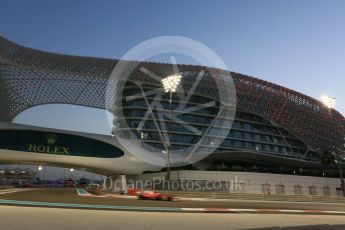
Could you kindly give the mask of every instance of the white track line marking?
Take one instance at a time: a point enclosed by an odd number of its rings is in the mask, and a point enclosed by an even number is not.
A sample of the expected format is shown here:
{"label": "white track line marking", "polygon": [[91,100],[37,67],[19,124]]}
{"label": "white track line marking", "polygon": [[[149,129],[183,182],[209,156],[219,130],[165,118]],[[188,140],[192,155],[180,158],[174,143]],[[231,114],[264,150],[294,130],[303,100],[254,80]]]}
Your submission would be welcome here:
{"label": "white track line marking", "polygon": [[309,210],[304,211],[306,210],[278,210],[276,211],[283,212],[299,212],[299,213],[308,211]]}
{"label": "white track line marking", "polygon": [[14,193],[19,192],[23,192],[31,190],[34,190],[29,188],[24,188],[22,189],[12,189],[0,190],[0,195]]}
{"label": "white track line marking", "polygon": [[206,211],[206,209],[202,208],[182,208],[182,210],[187,211],[194,211],[201,212],[199,211],[203,212],[201,211]]}
{"label": "white track line marking", "polygon": [[345,211],[321,211],[325,213],[336,214],[345,214]]}
{"label": "white track line marking", "polygon": [[232,211],[241,212],[256,212],[259,210],[253,209],[231,209]]}

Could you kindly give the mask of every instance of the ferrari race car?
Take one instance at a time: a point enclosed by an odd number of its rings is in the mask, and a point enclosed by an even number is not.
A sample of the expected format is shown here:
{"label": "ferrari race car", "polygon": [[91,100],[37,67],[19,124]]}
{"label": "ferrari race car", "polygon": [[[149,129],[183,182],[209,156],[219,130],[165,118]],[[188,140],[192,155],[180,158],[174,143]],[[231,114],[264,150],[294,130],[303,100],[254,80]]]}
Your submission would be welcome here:
{"label": "ferrari race car", "polygon": [[156,200],[173,201],[177,201],[179,200],[175,197],[171,196],[170,195],[157,192],[153,191],[143,191],[139,193],[138,197],[139,199],[148,200]]}

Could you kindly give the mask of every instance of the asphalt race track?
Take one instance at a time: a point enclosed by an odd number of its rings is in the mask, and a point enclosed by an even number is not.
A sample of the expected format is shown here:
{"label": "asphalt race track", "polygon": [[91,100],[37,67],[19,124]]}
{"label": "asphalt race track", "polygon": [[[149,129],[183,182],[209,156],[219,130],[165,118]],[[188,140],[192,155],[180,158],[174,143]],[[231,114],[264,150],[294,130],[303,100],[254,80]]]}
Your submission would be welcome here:
{"label": "asphalt race track", "polygon": [[[63,229],[81,229],[85,230],[98,229],[118,229],[145,230],[164,229],[168,230],[185,229],[204,229],[251,230],[302,229],[345,230],[345,219],[344,214],[338,215],[324,215],[309,213],[270,213],[269,209],[298,209],[321,210],[334,210],[345,211],[345,204],[293,203],[284,203],[264,201],[243,201],[239,200],[223,201],[181,201],[177,202],[155,201],[107,197],[80,196],[74,188],[40,188],[38,189],[17,189],[7,192],[0,189],[0,202],[13,200],[13,204],[1,203],[0,208],[0,229],[9,230],[46,229],[56,230]],[[258,212],[254,213],[220,213],[166,212],[145,212],[117,210],[118,211],[104,210],[95,210],[91,208],[81,208],[82,204],[89,205],[128,207],[155,208],[165,207],[170,209],[179,208],[222,208],[265,209],[264,214]],[[45,202],[49,204],[68,204],[75,208],[58,207],[41,205]],[[26,203],[19,207],[19,203]],[[31,203],[40,205],[26,205]]]}
{"label": "asphalt race track", "polygon": [[129,199],[108,197],[79,196],[75,188],[39,188],[38,189],[26,190],[18,192],[2,194],[0,192],[0,199],[3,200],[29,201],[36,202],[43,202],[60,203],[77,204],[100,205],[127,206],[146,207],[158,207],[181,208],[193,208],[226,209],[261,209],[268,213],[270,209],[274,210],[278,209],[293,210],[310,210],[312,213],[314,210],[327,211],[345,211],[345,204],[330,204],[322,203],[300,202],[287,202],[265,201],[246,201],[240,200],[218,201],[180,201],[176,202]]}

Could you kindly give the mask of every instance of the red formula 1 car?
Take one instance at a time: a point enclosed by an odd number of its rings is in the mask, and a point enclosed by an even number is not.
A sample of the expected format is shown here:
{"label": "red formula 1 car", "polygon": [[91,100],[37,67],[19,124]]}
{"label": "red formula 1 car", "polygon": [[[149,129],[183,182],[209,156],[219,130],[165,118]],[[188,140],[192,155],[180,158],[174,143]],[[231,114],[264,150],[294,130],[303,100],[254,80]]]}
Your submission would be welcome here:
{"label": "red formula 1 car", "polygon": [[150,200],[156,200],[173,201],[177,201],[179,200],[175,197],[166,194],[158,193],[160,192],[150,191],[143,191],[139,193],[138,197],[139,199]]}

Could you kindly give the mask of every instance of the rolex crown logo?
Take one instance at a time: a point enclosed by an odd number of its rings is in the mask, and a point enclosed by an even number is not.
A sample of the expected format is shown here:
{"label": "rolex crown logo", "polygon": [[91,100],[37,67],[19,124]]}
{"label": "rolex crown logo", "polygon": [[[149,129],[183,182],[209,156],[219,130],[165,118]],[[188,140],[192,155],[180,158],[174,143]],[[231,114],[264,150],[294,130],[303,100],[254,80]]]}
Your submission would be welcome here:
{"label": "rolex crown logo", "polygon": [[55,144],[56,140],[57,142],[58,136],[55,134],[48,134],[47,136],[47,140],[48,144],[53,145],[51,144]]}

